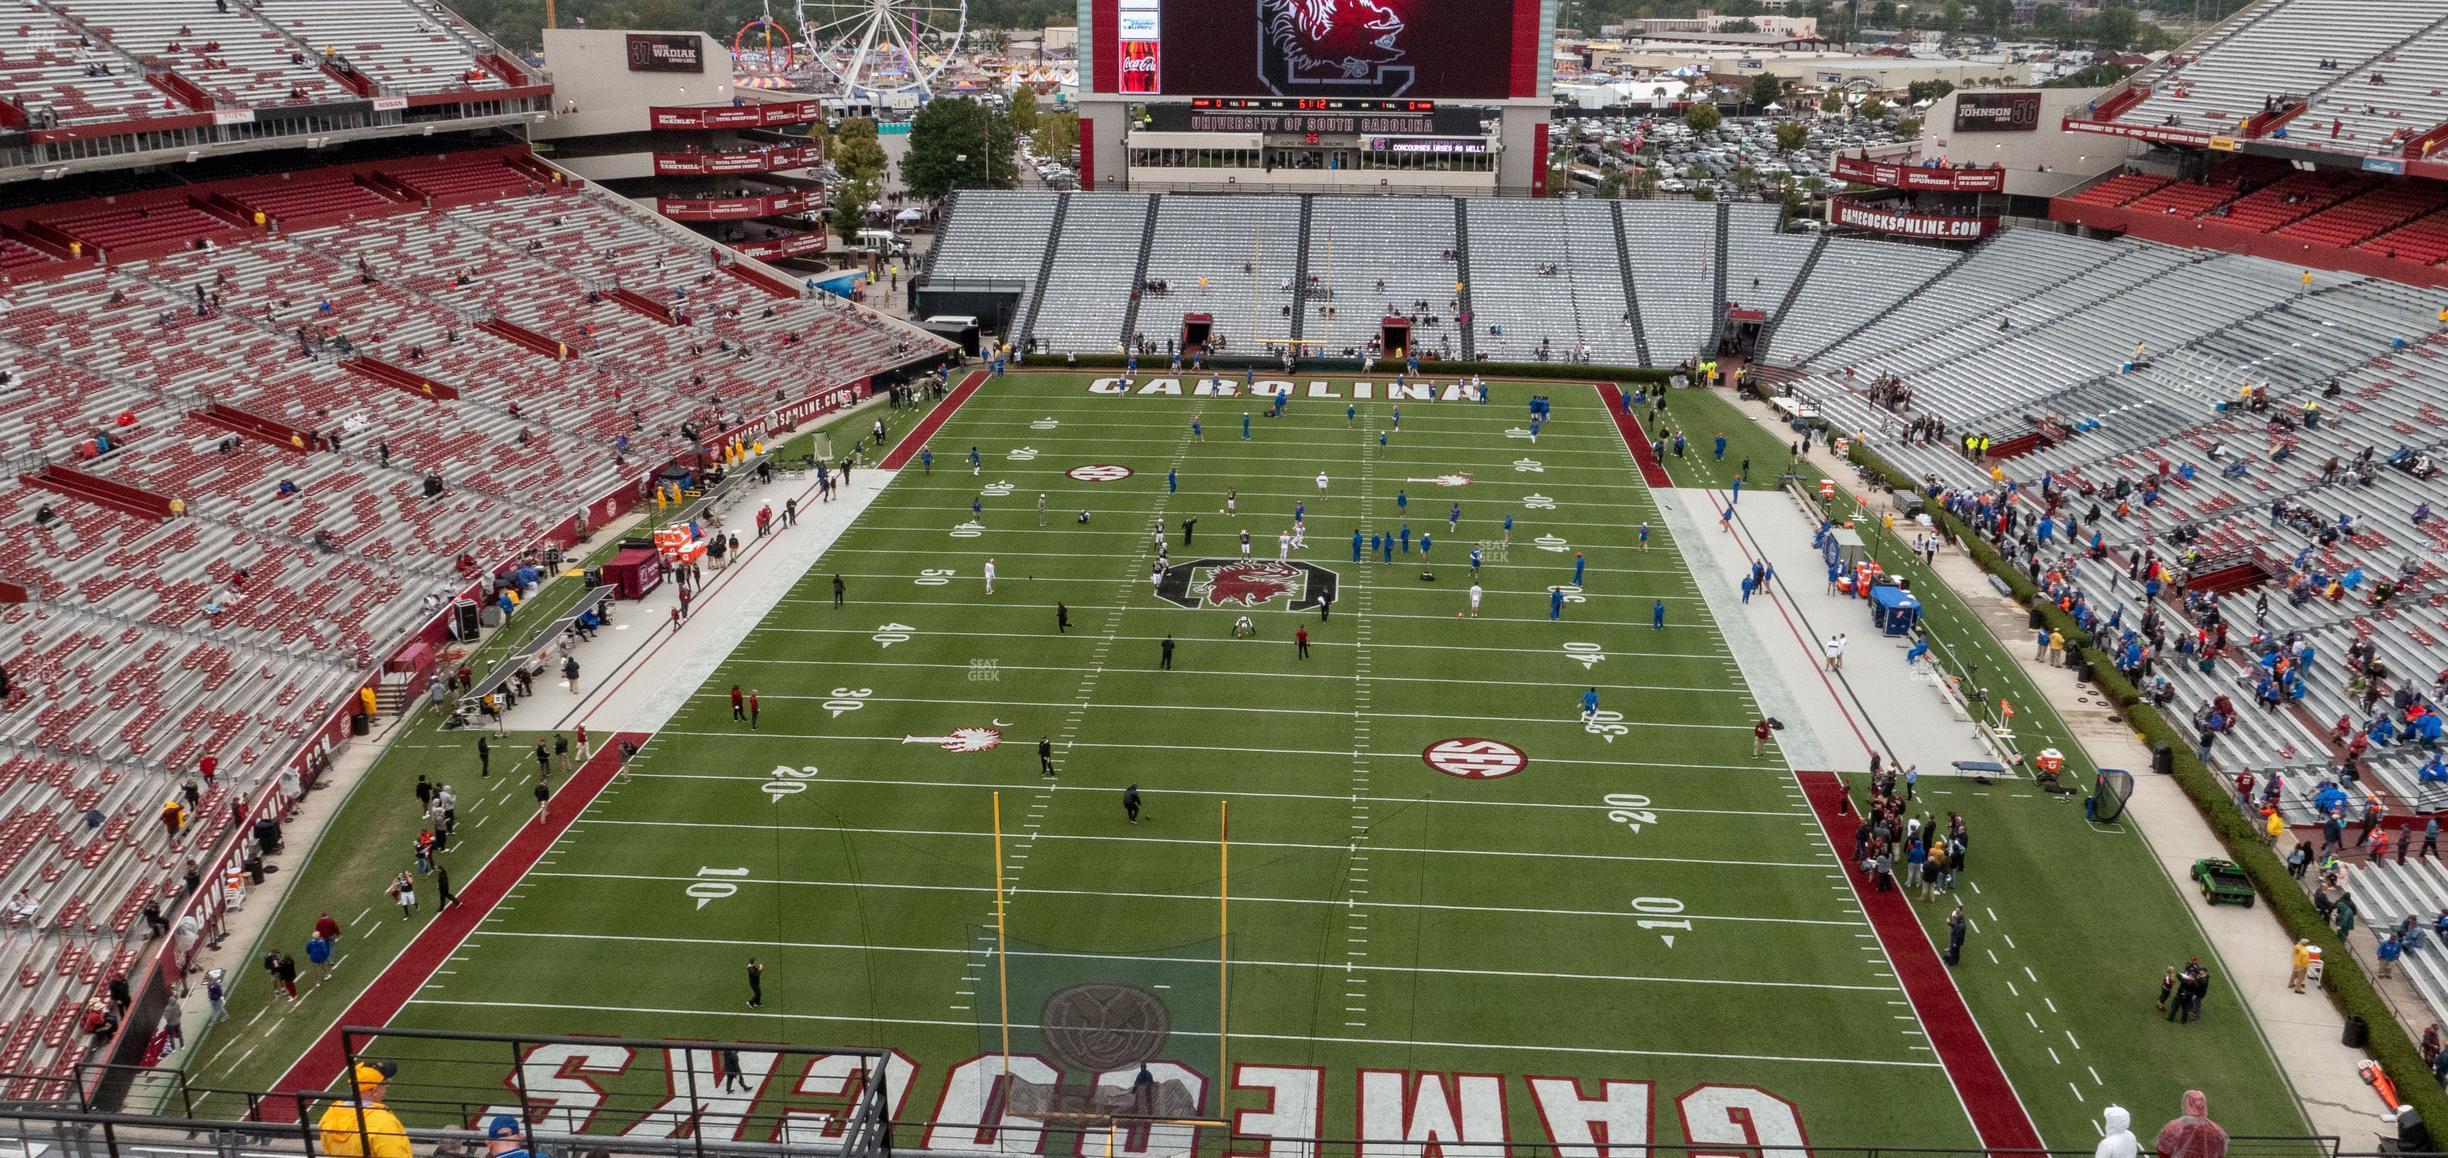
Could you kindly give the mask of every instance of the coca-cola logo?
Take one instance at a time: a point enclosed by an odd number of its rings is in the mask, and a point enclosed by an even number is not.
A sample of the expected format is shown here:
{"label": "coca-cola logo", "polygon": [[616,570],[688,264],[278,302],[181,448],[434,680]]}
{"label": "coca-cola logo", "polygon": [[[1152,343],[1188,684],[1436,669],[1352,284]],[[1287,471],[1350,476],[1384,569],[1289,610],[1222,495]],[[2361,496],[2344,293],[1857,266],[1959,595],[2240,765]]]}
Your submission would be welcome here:
{"label": "coca-cola logo", "polygon": [[1123,71],[1127,73],[1135,73],[1154,74],[1157,70],[1157,63],[1155,58],[1134,56],[1125,58],[1123,62]]}

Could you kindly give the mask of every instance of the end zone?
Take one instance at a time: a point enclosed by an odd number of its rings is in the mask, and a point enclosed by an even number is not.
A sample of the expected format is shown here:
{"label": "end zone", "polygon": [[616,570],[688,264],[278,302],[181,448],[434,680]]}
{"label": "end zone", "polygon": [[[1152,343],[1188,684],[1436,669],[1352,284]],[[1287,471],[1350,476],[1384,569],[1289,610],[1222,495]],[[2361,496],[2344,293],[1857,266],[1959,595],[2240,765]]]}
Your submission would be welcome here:
{"label": "end zone", "polygon": [[1616,425],[1638,465],[1644,481],[1649,487],[1658,489],[1671,488],[1674,484],[1656,455],[1638,418],[1623,411],[1623,396],[1618,384],[1610,382],[1593,383],[1607,412]]}
{"label": "end zone", "polygon": [[954,387],[947,398],[939,403],[903,436],[893,449],[878,462],[877,469],[896,470],[905,467],[933,435],[989,377],[984,370],[974,370]]}

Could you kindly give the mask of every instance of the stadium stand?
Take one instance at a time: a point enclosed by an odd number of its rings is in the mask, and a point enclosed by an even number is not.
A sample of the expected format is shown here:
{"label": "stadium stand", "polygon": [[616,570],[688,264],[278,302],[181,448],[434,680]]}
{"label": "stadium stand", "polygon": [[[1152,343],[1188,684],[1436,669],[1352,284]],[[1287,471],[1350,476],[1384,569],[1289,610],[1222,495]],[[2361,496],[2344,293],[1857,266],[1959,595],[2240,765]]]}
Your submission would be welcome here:
{"label": "stadium stand", "polygon": [[[2117,118],[2127,123],[2197,129],[2214,133],[2243,134],[2246,122],[2266,111],[2265,102],[2318,93],[2340,100],[2358,97],[2373,103],[2366,90],[2394,87],[2370,84],[2366,66],[2448,16],[2448,1],[2410,0],[2377,9],[2349,0],[2261,0],[2158,66],[2132,78],[2128,87],[2147,88],[2149,94]],[[2401,84],[2420,91],[2428,88],[2409,71]]]}
{"label": "stadium stand", "polygon": [[1648,203],[1617,202],[1627,235],[1635,293],[1640,303],[1643,329],[1653,361],[1670,366],[1699,356],[1713,327],[1715,242],[1718,234],[1715,205],[1693,202],[1665,201]]}
{"label": "stadium stand", "polygon": [[1056,239],[1050,275],[1041,289],[1044,301],[1055,306],[1050,311],[1040,306],[1034,337],[1055,352],[1112,353],[1123,343],[1130,271],[1137,269],[1152,199],[1149,195],[1084,192],[1070,195],[1069,206]]}
{"label": "stadium stand", "polygon": [[1281,284],[1297,267],[1300,225],[1299,199],[1286,196],[1214,196],[1175,195],[1166,199],[1148,257],[1146,279],[1136,325],[1139,338],[1160,346],[1168,339],[1178,340],[1184,315],[1205,312],[1228,338],[1226,349],[1257,336],[1288,334],[1291,295]]}
{"label": "stadium stand", "polygon": [[1385,316],[1403,315],[1414,319],[1414,348],[1452,358],[1464,348],[1457,321],[1459,303],[1456,287],[1460,269],[1454,201],[1446,199],[1334,197],[1314,197],[1309,247],[1306,341],[1322,342],[1329,356],[1368,346]]}
{"label": "stadium stand", "polygon": [[[487,594],[494,572],[638,500],[650,473],[780,409],[847,399],[869,376],[940,356],[941,342],[707,249],[703,239],[545,168],[516,148],[358,164],[8,211],[7,302],[0,328],[0,443],[19,481],[0,490],[0,672],[0,894],[32,906],[0,946],[19,983],[0,992],[0,1074],[25,1075],[6,1096],[36,1094],[85,1055],[76,1015],[99,984],[139,963],[148,907],[173,913],[214,868],[192,860],[230,829],[235,805],[306,766],[332,721],[408,642],[437,637],[450,600]],[[175,832],[159,818],[167,801],[183,800],[190,826]],[[113,6],[80,4],[98,23]]]}
{"label": "stadium stand", "polygon": [[[1305,236],[1298,198],[1181,194],[1139,195],[963,191],[931,257],[930,283],[1025,285],[1016,316],[1035,319],[1033,339],[1049,353],[1112,353],[1130,304],[1113,294],[1112,269],[1143,268],[1171,292],[1142,298],[1134,335],[1159,348],[1187,312],[1210,312],[1217,331],[1242,352],[1287,341],[1296,297],[1304,307],[1301,336],[1315,351],[1338,357],[1369,345],[1387,315],[1410,316],[1421,349],[1449,359],[1463,349],[1457,282],[1470,288],[1477,353],[1504,361],[1573,360],[1585,346],[1592,363],[1638,365],[1640,340],[1628,322],[1627,285],[1641,295],[1640,316],[1653,357],[1669,365],[1697,356],[1715,329],[1713,265],[1719,230],[1714,207],[1689,203],[1459,201],[1472,234],[1465,267],[1453,198],[1314,196]],[[1773,210],[1738,217],[1739,252],[1768,309],[1777,304],[1795,271],[1769,269],[1775,253],[1807,255],[1811,242],[1774,234]],[[1953,254],[1892,245],[1906,261],[1951,262]],[[1628,269],[1616,245],[1619,226],[1630,241]]]}

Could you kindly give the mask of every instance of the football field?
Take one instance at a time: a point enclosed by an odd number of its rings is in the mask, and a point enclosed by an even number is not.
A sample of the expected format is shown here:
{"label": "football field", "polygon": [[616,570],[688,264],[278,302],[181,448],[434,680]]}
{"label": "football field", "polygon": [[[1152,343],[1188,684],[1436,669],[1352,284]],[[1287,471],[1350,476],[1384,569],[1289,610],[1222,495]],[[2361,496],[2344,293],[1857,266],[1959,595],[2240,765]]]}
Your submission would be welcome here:
{"label": "football field", "polygon": [[[1017,1109],[988,1097],[1008,1003],[1018,1083],[1127,1088],[1143,1063],[1193,1118],[1234,1119],[1247,1135],[1536,1143],[1640,1136],[1671,1141],[1971,1144],[1967,1117],[1781,758],[1751,758],[1754,705],[1628,452],[1587,385],[1495,385],[1491,402],[1355,399],[1347,378],[1273,419],[1250,397],[1097,393],[1085,376],[1026,376],[986,384],[931,440],[932,470],[912,464],[394,1020],[396,1026],[891,1047],[910,1059],[900,1117],[978,1123]],[[998,812],[1007,958],[996,958]],[[757,693],[755,725],[733,718],[731,684]],[[1553,421],[1529,437],[1532,392],[1553,395]],[[583,1082],[617,1090],[623,1067],[595,1060]],[[1482,551],[1480,614],[1468,615],[1472,547]],[[747,956],[763,963],[761,1007],[748,1006]],[[1304,502],[1305,547],[1278,551]],[[391,1042],[411,1073],[424,1042]],[[928,1144],[996,1143],[961,1129]]]}

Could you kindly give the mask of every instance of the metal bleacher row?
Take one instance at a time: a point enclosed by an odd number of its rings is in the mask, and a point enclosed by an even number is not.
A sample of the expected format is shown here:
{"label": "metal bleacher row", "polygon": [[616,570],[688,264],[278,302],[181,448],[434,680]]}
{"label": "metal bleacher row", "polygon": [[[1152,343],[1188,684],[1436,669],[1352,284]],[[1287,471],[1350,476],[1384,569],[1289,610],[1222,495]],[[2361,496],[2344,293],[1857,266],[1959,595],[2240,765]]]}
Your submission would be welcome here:
{"label": "metal bleacher row", "polygon": [[[2425,693],[2448,664],[2448,571],[2436,561],[2448,547],[2448,525],[2411,519],[2418,505],[2440,498],[2440,485],[2382,465],[2399,447],[2436,452],[2448,444],[2448,346],[2435,293],[2379,279],[2317,273],[2307,288],[2299,268],[2253,258],[2010,230],[1907,293],[1908,303],[1817,349],[1782,345],[1769,356],[1803,375],[1792,387],[1817,403],[1836,428],[1861,435],[1898,467],[1949,486],[1985,487],[1989,470],[1956,450],[1960,434],[2018,437],[2046,416],[2076,433],[1995,464],[2034,496],[2044,475],[2072,491],[2070,510],[2085,515],[2096,502],[2110,561],[2076,563],[2075,582],[2102,611],[2123,606],[2127,625],[2139,622],[2146,598],[2126,569],[2144,551],[2170,561],[2197,551],[2199,573],[2256,565],[2268,584],[2221,597],[2233,645],[2205,672],[2169,653],[2154,667],[2177,691],[2167,716],[2181,727],[2219,694],[2244,707],[2234,729],[2213,745],[2212,762],[2224,770],[2283,774],[2285,813],[2297,823],[2315,819],[2310,799],[2336,758],[2327,730],[2341,716],[2360,725],[2368,715],[2346,689],[2340,658],[2357,639],[2377,647],[2398,681]],[[2248,641],[2261,632],[2298,633],[2316,649],[2304,702],[2272,712],[2253,705],[2260,669]],[[2403,745],[2372,750],[2350,795],[2358,802],[2375,788],[2400,809],[2448,809],[2448,789],[2416,782],[2421,752]],[[2337,578],[2360,566],[2370,581],[2339,599],[2290,597],[2287,580],[2300,556],[2307,571]],[[2267,387],[2273,413],[2320,403],[2319,427],[2277,430],[2239,404],[2244,386]],[[2352,513],[2359,533],[2328,546],[2271,513],[2276,502],[2303,503],[2316,530]],[[2366,486],[2323,484],[2327,460],[2350,462],[2369,446],[2378,460]],[[1895,435],[1910,416],[1937,417],[1949,432],[1933,443],[1907,445]],[[1913,392],[1909,405],[1894,411],[1869,400],[1873,380],[1894,374]],[[2176,634],[2190,634],[2198,618],[2166,594],[2158,605]],[[2405,592],[2381,609],[2369,604],[2378,579],[2403,579]],[[2125,517],[2114,514],[2119,481],[2135,493]],[[2163,479],[2155,503],[2137,497],[2150,480]],[[2189,545],[2168,538],[2179,527],[2194,537]]]}
{"label": "metal bleacher row", "polygon": [[499,47],[442,7],[408,0],[236,0],[230,4],[164,3],[159,0],[59,0],[47,5],[28,2],[15,5],[13,27],[0,30],[0,100],[26,119],[54,125],[79,125],[196,113],[206,109],[264,108],[458,91],[507,89]]}
{"label": "metal bleacher row", "polygon": [[[1451,359],[1467,353],[1499,361],[1586,360],[1603,364],[1638,364],[1644,347],[1653,365],[1672,366],[1702,354],[1716,330],[1717,254],[1721,241],[1741,268],[1740,295],[1728,270],[1728,297],[1764,309],[1776,307],[1814,241],[1778,235],[1775,208],[1675,202],[1463,200],[1445,198],[963,191],[930,258],[929,277],[939,283],[997,282],[1022,286],[1015,317],[1042,352],[1109,354],[1134,337],[1161,348],[1188,313],[1205,313],[1235,351],[1279,349],[1295,337],[1333,358],[1365,347],[1387,315],[1410,316],[1417,347]],[[1120,270],[1141,268],[1167,291],[1143,296],[1134,317]],[[1885,245],[1912,262],[1934,251]]]}
{"label": "metal bleacher row", "polygon": [[[684,421],[709,431],[942,350],[942,343],[834,298],[816,297],[708,251],[703,241],[596,190],[549,182],[492,154],[402,164],[382,177],[414,192],[448,188],[460,203],[432,209],[321,171],[236,183],[154,210],[65,208],[31,223],[86,243],[81,255],[43,249],[9,268],[0,338],[0,444],[13,480],[0,491],[0,592],[0,660],[0,903],[26,890],[32,918],[0,921],[0,1074],[61,1073],[83,1053],[75,1012],[144,942],[147,901],[173,911],[201,834],[226,832],[232,798],[262,785],[379,661],[477,574],[538,541],[551,529],[689,447]],[[201,797],[193,830],[173,838],[158,813],[191,782]],[[286,232],[277,223],[340,210],[374,213],[346,224]],[[488,328],[500,320],[524,328],[526,340]],[[388,379],[364,373],[370,360],[400,371]],[[203,209],[221,196],[250,213]]]}
{"label": "metal bleacher row", "polygon": [[[2147,96],[2118,114],[2124,123],[2242,135],[2244,122],[2265,112],[2266,102],[2308,99],[2308,107],[2286,126],[2289,139],[2316,148],[2366,155],[2388,152],[2401,143],[2400,128],[2419,136],[2448,119],[2448,103],[2439,92],[2442,23],[2448,22],[2448,0],[2407,0],[2376,6],[2349,0],[2256,0],[2205,36],[2130,79],[2128,87],[2147,89]],[[2333,135],[2332,120],[2343,122]]]}

